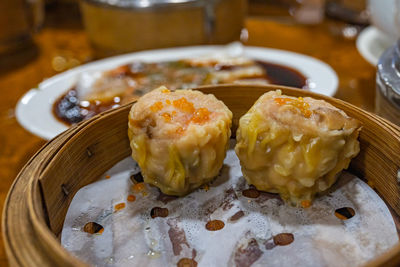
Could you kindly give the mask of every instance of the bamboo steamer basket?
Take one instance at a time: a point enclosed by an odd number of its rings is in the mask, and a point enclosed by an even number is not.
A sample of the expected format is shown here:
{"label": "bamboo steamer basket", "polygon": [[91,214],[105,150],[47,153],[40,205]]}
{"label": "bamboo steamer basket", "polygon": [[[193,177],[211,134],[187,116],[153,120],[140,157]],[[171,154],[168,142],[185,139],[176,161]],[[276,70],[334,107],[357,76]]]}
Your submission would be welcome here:
{"label": "bamboo steamer basket", "polygon": [[[65,216],[72,198],[80,188],[94,181],[105,171],[124,158],[130,156],[131,152],[127,135],[128,114],[133,103],[104,112],[69,129],[50,141],[35,154],[23,168],[13,183],[5,203],[2,220],[2,231],[8,259],[11,266],[88,266],[69,253],[60,245],[60,236]],[[205,93],[212,93],[229,107],[233,113],[233,133],[235,132],[239,118],[250,108],[258,97],[270,90],[281,89],[284,94],[295,96],[309,96],[326,101],[345,111],[348,115],[358,119],[363,125],[359,138],[361,146],[361,150],[358,156],[354,158],[349,169],[353,173],[373,184],[376,190],[385,201],[391,210],[397,226],[400,213],[400,187],[399,183],[400,149],[400,128],[382,118],[340,100],[303,90],[273,85],[263,86],[227,85],[201,87],[197,88]],[[385,254],[369,262],[366,266],[398,266],[400,262],[400,243]]]}

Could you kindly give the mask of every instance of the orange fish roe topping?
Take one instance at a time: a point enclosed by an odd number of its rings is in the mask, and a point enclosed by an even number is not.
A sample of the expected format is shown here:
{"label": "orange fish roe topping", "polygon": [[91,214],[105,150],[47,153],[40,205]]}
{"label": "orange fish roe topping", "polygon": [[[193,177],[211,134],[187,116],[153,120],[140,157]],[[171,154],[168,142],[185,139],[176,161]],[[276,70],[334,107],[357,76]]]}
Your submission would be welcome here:
{"label": "orange fish roe topping", "polygon": [[206,108],[199,108],[194,114],[192,118],[192,121],[196,123],[203,123],[209,120],[210,111]]}
{"label": "orange fish roe topping", "polygon": [[171,122],[172,117],[171,116],[169,113],[163,113],[161,116],[163,117],[165,122]]}
{"label": "orange fish roe topping", "polygon": [[123,202],[121,203],[119,203],[114,206],[115,211],[121,210],[125,208],[126,204]]}
{"label": "orange fish roe topping", "polygon": [[179,134],[183,134],[185,130],[181,127],[180,127],[176,129],[176,133]]}
{"label": "orange fish roe topping", "polygon": [[133,195],[128,195],[127,200],[127,201],[132,202],[134,202],[136,199],[137,198]]}
{"label": "orange fish roe topping", "polygon": [[132,190],[136,192],[140,192],[144,190],[145,189],[145,185],[142,181],[141,183],[134,184],[132,187]]}
{"label": "orange fish roe topping", "polygon": [[171,101],[168,99],[165,101],[167,105],[171,105]]}
{"label": "orange fish roe topping", "polygon": [[105,178],[108,179],[112,176],[109,175],[106,175]]}
{"label": "orange fish roe topping", "polygon": [[302,97],[300,97],[296,99],[288,98],[275,98],[274,101],[279,105],[291,105],[299,109],[304,117],[308,118],[311,116],[312,112],[311,112],[309,104],[307,102],[306,103]]}
{"label": "orange fish roe topping", "polygon": [[172,110],[172,114],[171,112],[172,116],[176,116],[177,112],[174,110],[173,112]]}
{"label": "orange fish roe topping", "polygon": [[163,107],[163,106],[162,102],[159,101],[155,103],[150,107],[150,109],[153,113],[154,112],[160,111]]}
{"label": "orange fish roe topping", "polygon": [[188,113],[194,113],[195,109],[193,103],[188,101],[187,100],[187,99],[183,97],[181,98],[173,101],[173,106],[176,108]]}
{"label": "orange fish roe topping", "polygon": [[164,89],[160,92],[165,93],[170,93],[170,90],[168,89]]}
{"label": "orange fish roe topping", "polygon": [[301,201],[301,206],[304,208],[309,208],[311,205],[311,201],[309,200],[305,200]]}

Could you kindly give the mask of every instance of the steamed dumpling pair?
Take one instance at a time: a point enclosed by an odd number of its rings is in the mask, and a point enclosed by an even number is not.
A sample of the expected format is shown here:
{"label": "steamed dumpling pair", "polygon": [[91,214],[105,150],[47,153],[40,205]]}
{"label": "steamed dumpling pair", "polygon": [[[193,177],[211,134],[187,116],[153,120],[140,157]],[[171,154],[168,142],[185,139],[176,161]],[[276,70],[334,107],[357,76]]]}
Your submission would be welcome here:
{"label": "steamed dumpling pair", "polygon": [[[342,111],[323,101],[310,98],[297,98],[281,95],[280,90],[269,92],[260,97],[249,111],[240,119],[235,150],[240,160],[243,174],[249,184],[253,184],[257,189],[280,194],[282,198],[298,205],[307,206],[317,192],[324,191],[336,181],[338,173],[349,165],[350,160],[359,153],[358,134],[360,127],[357,121],[349,117]],[[129,135],[133,158],[137,161],[142,171],[144,181],[158,187],[165,194],[182,196],[210,181],[218,174],[226,154],[231,133],[232,113],[223,102],[218,100],[212,95],[206,95],[198,91],[186,90],[177,90],[173,92],[163,87],[146,94],[133,105],[129,115]]]}

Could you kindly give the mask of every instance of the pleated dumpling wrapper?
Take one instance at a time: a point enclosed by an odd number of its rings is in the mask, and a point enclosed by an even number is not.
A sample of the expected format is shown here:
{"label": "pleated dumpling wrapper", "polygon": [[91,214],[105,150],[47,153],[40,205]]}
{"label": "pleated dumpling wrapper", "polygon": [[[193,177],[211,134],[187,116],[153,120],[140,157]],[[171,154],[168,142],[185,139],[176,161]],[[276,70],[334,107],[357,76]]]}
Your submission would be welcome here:
{"label": "pleated dumpling wrapper", "polygon": [[318,100],[308,97],[298,98],[282,95],[280,90],[267,92],[259,98],[247,113],[240,118],[235,150],[240,160],[243,174],[247,181],[259,190],[280,194],[283,199],[297,206],[308,207],[316,193],[327,190],[336,180],[340,171],[347,168],[352,158],[360,152],[359,143],[357,139],[361,127],[358,121],[348,116],[341,110],[322,100]]}
{"label": "pleated dumpling wrapper", "polygon": [[128,132],[133,159],[138,162],[145,182],[156,186],[164,193],[170,195],[183,196],[216,177],[222,166],[229,143],[232,114],[225,104],[210,94],[206,95],[199,91],[187,90],[170,91],[164,87],[160,87],[143,96],[133,105],[129,115],[129,128]]}

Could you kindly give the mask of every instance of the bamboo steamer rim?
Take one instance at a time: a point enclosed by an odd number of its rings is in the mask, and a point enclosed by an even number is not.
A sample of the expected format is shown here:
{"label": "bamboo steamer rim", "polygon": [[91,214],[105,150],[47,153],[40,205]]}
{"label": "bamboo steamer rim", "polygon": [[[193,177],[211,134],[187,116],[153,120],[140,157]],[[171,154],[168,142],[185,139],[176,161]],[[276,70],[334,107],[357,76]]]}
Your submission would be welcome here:
{"label": "bamboo steamer rim", "polygon": [[[14,266],[52,266],[56,265],[69,266],[89,266],[68,252],[62,247],[58,238],[49,228],[49,216],[46,212],[42,189],[39,183],[39,179],[46,169],[58,155],[62,154],[66,147],[76,139],[90,127],[104,118],[112,117],[122,112],[128,112],[134,102],[121,107],[104,112],[90,119],[70,128],[45,144],[26,164],[20,172],[9,190],[5,203],[2,216],[2,231],[5,247],[10,265]],[[386,120],[341,100],[304,90],[281,86],[271,85],[220,85],[216,86],[204,86],[196,88],[205,93],[214,93],[220,100],[225,101],[217,96],[224,92],[227,97],[233,99],[236,91],[243,93],[248,91],[252,98],[256,99],[262,94],[268,91],[279,89],[285,94],[295,96],[307,96],[324,100],[345,111],[348,115],[355,117],[363,123],[368,122],[368,126],[374,126],[383,129],[387,136],[394,140],[396,146],[400,148],[400,128]],[[400,243],[383,255],[367,263],[367,266],[397,266],[400,262]],[[399,199],[399,203],[391,201],[396,205],[387,205],[395,210],[396,215],[400,217],[400,188],[397,183],[397,192],[393,192]],[[400,156],[394,151],[387,151],[389,159],[395,158],[395,167],[400,166]],[[236,100],[236,104],[240,105],[245,96],[241,95],[240,100]],[[369,129],[362,128],[359,139],[368,137],[362,137],[362,133]],[[377,188],[378,192],[386,200],[387,196]]]}

